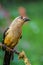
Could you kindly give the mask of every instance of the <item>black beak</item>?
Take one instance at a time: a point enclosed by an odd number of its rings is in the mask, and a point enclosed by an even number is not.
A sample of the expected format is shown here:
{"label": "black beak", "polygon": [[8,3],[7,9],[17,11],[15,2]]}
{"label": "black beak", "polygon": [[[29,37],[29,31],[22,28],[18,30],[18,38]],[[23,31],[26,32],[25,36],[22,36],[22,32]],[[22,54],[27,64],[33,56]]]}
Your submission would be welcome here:
{"label": "black beak", "polygon": [[30,18],[24,18],[24,22],[30,21]]}

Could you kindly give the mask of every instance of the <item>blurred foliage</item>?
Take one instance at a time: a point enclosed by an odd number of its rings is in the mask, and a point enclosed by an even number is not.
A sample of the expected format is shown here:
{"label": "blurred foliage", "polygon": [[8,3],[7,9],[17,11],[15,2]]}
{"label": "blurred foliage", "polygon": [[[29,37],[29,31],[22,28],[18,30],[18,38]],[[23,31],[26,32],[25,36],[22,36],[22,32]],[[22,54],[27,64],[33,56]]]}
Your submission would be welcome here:
{"label": "blurred foliage", "polygon": [[[43,65],[43,2],[37,2],[35,3],[35,2],[30,2],[30,3],[23,3],[22,5],[20,2],[19,4],[14,4],[12,5],[11,4],[9,6],[4,6],[7,7],[8,10],[9,10],[11,17],[11,20],[13,20],[15,17],[17,17],[19,14],[18,14],[17,10],[19,6],[24,6],[26,8],[28,17],[30,17],[31,18],[31,21],[30,22],[28,22],[28,24],[26,24],[23,26],[23,32],[22,32],[22,35],[23,36],[18,45],[17,48],[20,51],[24,50],[26,53],[27,56],[30,59],[31,65]],[[18,60],[18,56],[14,54],[14,60],[13,61],[11,61],[11,65],[14,65],[15,64],[15,65],[18,65],[19,64],[19,65],[24,65],[23,61],[22,60]],[[5,53],[0,50],[0,65],[4,65],[2,64],[3,63],[3,57],[5,56],[3,54]],[[0,34],[0,41],[2,40],[2,34]],[[3,23],[3,21],[0,22]],[[1,26],[1,24],[0,25]],[[1,0],[2,1],[2,0]],[[4,1],[4,0],[3,1]],[[6,0],[5,0],[6,1]],[[10,0],[9,1],[10,1]],[[15,1],[15,0],[14,0]],[[27,0],[26,0],[27,1]],[[7,4],[8,5],[8,4]],[[2,25],[3,25],[3,24]]]}
{"label": "blurred foliage", "polygon": [[43,0],[0,0],[0,2],[4,4],[9,3],[16,3],[14,2],[19,3],[28,2],[26,3],[31,2],[37,2],[41,1],[39,2],[43,1]]}

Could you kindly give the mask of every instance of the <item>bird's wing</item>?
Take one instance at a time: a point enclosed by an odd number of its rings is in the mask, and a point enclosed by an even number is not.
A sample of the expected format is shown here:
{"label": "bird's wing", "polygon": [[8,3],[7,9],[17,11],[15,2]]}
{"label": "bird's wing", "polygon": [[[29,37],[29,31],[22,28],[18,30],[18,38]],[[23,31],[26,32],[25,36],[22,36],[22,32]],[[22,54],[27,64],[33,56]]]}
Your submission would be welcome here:
{"label": "bird's wing", "polygon": [[4,44],[4,40],[6,36],[6,32],[7,32],[9,28],[8,28],[4,31],[3,35],[2,44]]}
{"label": "bird's wing", "polygon": [[11,32],[7,34],[4,41],[4,44],[8,46],[12,43],[13,43],[14,37],[12,33],[13,32]]}
{"label": "bird's wing", "polygon": [[6,35],[6,31],[7,32],[9,28],[8,28],[4,31],[3,35],[3,39],[4,39]]}

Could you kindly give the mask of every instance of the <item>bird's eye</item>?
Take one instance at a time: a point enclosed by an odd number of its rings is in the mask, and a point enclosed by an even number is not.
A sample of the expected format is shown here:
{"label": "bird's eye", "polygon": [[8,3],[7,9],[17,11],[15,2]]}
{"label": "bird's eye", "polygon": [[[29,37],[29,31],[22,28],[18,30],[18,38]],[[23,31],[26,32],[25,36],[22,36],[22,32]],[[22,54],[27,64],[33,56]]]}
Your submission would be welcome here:
{"label": "bird's eye", "polygon": [[23,16],[21,16],[21,19],[23,19]]}

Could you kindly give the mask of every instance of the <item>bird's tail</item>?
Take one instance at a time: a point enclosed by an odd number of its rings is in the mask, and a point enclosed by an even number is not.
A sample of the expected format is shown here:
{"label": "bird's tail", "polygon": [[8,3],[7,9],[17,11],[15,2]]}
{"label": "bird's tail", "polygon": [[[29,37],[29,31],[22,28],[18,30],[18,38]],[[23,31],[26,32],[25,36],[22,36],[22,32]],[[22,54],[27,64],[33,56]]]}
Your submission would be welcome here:
{"label": "bird's tail", "polygon": [[12,56],[11,52],[7,51],[5,51],[5,53],[3,65],[10,65],[10,64],[11,54]]}

